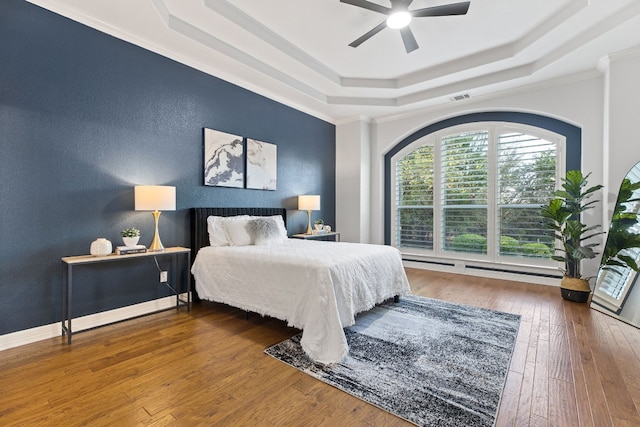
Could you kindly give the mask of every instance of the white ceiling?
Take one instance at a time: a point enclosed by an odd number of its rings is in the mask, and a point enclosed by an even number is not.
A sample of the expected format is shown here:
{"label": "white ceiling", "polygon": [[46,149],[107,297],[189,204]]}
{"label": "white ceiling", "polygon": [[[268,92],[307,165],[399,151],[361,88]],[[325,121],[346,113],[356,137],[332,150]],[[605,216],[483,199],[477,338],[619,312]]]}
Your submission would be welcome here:
{"label": "white ceiling", "polygon": [[[386,28],[355,49],[347,45],[383,21],[384,15],[333,0],[27,0],[33,3],[87,25],[326,120],[335,123],[357,116],[380,118],[450,102],[452,97],[467,94],[475,98],[534,83],[596,69],[600,60],[612,53],[640,46],[640,0],[472,0],[467,14],[463,16],[413,18],[410,26],[420,47],[407,55],[398,30]],[[456,2],[461,0],[414,0],[409,9],[414,9]],[[369,0],[380,5],[390,6],[389,0]]]}

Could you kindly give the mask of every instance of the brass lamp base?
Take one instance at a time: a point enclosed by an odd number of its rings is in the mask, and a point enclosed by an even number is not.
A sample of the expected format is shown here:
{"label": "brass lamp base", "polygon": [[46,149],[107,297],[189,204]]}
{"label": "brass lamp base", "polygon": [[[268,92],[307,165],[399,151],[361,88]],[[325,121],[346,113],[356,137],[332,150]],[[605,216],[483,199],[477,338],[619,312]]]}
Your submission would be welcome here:
{"label": "brass lamp base", "polygon": [[311,210],[308,210],[308,226],[306,232],[304,233],[308,235],[312,234],[311,221]]}
{"label": "brass lamp base", "polygon": [[148,249],[150,251],[164,251],[164,246],[163,246],[159,235],[158,226],[159,219],[161,212],[157,210],[152,212],[155,222],[155,233],[152,241]]}

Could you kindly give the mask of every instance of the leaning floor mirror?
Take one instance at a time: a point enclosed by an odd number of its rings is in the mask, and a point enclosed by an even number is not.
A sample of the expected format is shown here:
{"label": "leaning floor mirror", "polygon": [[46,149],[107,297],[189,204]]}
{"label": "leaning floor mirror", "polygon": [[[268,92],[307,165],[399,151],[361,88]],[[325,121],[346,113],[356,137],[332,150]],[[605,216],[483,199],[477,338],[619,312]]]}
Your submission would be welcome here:
{"label": "leaning floor mirror", "polygon": [[617,195],[617,199],[604,249],[601,263],[591,301],[591,308],[595,309],[632,325],[640,328],[640,289],[638,267],[640,263],[640,163],[637,163],[624,178]]}

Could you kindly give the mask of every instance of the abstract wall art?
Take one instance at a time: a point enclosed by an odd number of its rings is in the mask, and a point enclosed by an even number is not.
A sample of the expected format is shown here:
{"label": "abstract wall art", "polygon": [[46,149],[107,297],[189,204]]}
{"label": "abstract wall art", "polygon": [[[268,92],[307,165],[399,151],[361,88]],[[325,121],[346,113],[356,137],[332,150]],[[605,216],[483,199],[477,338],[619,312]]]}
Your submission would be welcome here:
{"label": "abstract wall art", "polygon": [[277,190],[277,145],[248,138],[246,147],[247,155],[247,183],[246,188],[250,189]]}
{"label": "abstract wall art", "polygon": [[204,160],[204,184],[210,186],[216,186],[244,188],[244,147],[243,138],[244,137],[206,128],[204,130],[204,143],[205,147]]}

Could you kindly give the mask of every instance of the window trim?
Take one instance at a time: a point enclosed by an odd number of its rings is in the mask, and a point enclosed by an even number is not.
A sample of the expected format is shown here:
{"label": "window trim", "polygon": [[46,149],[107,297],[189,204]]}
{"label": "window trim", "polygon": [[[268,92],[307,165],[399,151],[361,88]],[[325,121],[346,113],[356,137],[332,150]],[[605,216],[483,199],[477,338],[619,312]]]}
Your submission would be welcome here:
{"label": "window trim", "polygon": [[579,127],[557,119],[532,113],[501,111],[489,111],[491,112],[472,113],[445,119],[426,126],[406,137],[388,151],[384,156],[384,238],[385,244],[389,245],[391,241],[391,200],[393,196],[391,184],[391,158],[399,151],[418,139],[442,129],[465,123],[486,122],[508,122],[533,126],[551,131],[564,136],[566,140],[565,151],[565,170],[581,169],[581,149],[582,131]]}
{"label": "window trim", "polygon": [[[555,178],[556,182],[560,183],[560,179],[565,173],[564,169],[565,149],[565,137],[549,130],[529,125],[500,122],[475,122],[457,125],[439,130],[416,140],[406,146],[391,158],[390,167],[395,171],[399,162],[410,153],[424,146],[432,146],[435,159],[441,159],[441,141],[448,136],[478,131],[486,131],[489,143],[488,148],[488,178],[493,184],[497,183],[498,160],[495,152],[500,135],[511,132],[523,132],[554,143],[557,148],[557,159],[563,166],[556,171]],[[487,228],[487,239],[488,245],[486,254],[460,253],[443,248],[442,235],[442,229],[438,227],[433,231],[433,249],[419,248],[406,248],[405,252],[420,256],[434,257],[444,259],[463,259],[467,261],[476,261],[495,264],[507,265],[515,263],[540,267],[555,267],[555,261],[535,259],[516,259],[512,257],[499,254],[497,250],[498,229],[497,218],[497,210],[499,206],[496,200],[495,185],[488,187],[486,210],[488,219]],[[442,176],[442,162],[435,162],[434,167],[434,187],[438,193],[433,196],[433,218],[434,224],[442,224],[441,217],[444,207],[442,203],[442,184],[440,180]],[[392,201],[391,218],[392,229],[391,234],[391,244],[395,244],[397,237],[397,206]],[[391,187],[394,191],[393,200],[398,201],[395,193],[397,186],[396,173],[391,173]]]}
{"label": "window trim", "polygon": [[[398,153],[407,153],[416,148],[415,142],[423,139],[427,141],[431,139],[433,145],[437,147],[437,133],[442,130],[467,124],[472,125],[479,122],[503,122],[504,127],[510,124],[530,126],[539,130],[547,130],[555,134],[559,134],[565,138],[564,152],[564,160],[565,170],[580,169],[581,165],[581,138],[582,132],[580,128],[569,123],[553,118],[530,113],[516,112],[497,112],[474,113],[455,117],[443,120],[424,127],[403,139],[384,155],[384,214],[384,240],[387,245],[391,244],[392,228],[395,224],[395,214],[392,209],[392,200],[395,196],[393,184],[395,172],[393,168],[392,159],[397,157]],[[486,262],[486,260],[479,259],[478,262]],[[433,257],[433,255],[424,254],[428,257]]]}

